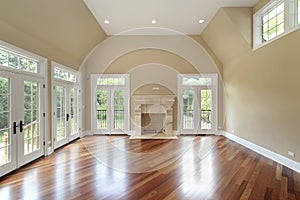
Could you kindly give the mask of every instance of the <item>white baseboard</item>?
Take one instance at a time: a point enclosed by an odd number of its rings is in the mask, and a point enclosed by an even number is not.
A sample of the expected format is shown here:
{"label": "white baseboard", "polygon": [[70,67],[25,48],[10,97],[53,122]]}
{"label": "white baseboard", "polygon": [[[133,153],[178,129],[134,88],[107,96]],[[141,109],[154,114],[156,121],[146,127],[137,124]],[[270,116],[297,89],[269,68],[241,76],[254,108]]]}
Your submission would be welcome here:
{"label": "white baseboard", "polygon": [[229,139],[234,141],[256,152],[279,163],[299,173],[300,173],[300,163],[290,159],[286,157],[274,152],[255,144],[239,137],[230,133],[223,131],[223,135]]}

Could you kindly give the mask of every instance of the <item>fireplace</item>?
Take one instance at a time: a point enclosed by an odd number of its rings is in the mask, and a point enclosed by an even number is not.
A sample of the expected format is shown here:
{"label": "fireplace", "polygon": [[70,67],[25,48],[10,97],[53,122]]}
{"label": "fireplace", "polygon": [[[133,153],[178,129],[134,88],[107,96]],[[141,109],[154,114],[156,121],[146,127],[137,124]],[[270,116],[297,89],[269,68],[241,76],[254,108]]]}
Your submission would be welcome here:
{"label": "fireplace", "polygon": [[165,136],[173,136],[173,106],[175,99],[175,95],[139,95],[133,97],[134,105],[134,112],[135,132],[134,136],[156,136],[158,135],[162,137]]}

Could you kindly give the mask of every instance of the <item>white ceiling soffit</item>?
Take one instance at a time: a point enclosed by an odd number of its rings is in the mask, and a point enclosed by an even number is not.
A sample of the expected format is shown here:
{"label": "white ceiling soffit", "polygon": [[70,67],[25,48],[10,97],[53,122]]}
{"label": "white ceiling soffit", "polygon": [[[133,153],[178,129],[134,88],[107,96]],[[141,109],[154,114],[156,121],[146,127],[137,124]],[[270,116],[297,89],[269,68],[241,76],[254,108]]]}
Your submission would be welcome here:
{"label": "white ceiling soffit", "polygon": [[[95,17],[102,28],[103,28],[107,35],[116,35],[120,34],[129,35],[159,35],[188,34],[193,35],[201,33],[220,7],[253,7],[259,0],[83,0]],[[201,19],[206,21],[200,25],[199,21]],[[105,20],[109,20],[109,24],[105,24]],[[152,24],[152,20],[156,20],[156,24]]]}

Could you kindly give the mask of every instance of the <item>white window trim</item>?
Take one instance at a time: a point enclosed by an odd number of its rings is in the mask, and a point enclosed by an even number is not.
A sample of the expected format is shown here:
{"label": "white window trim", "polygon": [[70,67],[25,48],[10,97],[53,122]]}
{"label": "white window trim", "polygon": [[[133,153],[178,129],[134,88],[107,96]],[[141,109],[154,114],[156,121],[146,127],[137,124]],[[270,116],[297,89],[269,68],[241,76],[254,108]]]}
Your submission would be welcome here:
{"label": "white window trim", "polygon": [[[73,69],[64,65],[58,63],[54,61],[52,61],[51,64],[51,76],[53,81],[57,81],[62,82],[69,84],[80,84],[81,73],[80,72]],[[61,79],[54,77],[54,68],[58,68],[68,72],[73,73],[76,77],[76,82],[69,81],[62,79]]]}
{"label": "white window trim", "polygon": [[[49,151],[51,154],[54,150],[54,127],[53,118],[55,107],[55,102],[57,102],[53,100],[54,95],[55,97],[54,90],[53,91],[55,83],[56,84],[63,83],[63,85],[68,85],[70,86],[75,85],[79,87],[79,92],[78,107],[79,111],[78,115],[79,121],[78,127],[79,125],[79,131],[78,136],[83,135],[81,134],[82,128],[81,130],[82,124],[82,99],[81,90],[82,92],[81,83],[81,72],[75,70],[71,68],[64,65],[58,63],[54,61],[51,61],[51,98],[52,102],[51,109],[51,116],[52,126],[51,137],[52,135],[51,146]],[[55,78],[54,75],[54,68],[57,67],[66,71],[68,71],[74,73],[76,76],[76,82],[67,81],[62,79]]]}
{"label": "white window trim", "polygon": [[14,54],[18,55],[22,57],[28,58],[30,59],[38,62],[38,69],[37,73],[34,73],[22,70],[16,69],[9,67],[0,65],[0,69],[4,71],[7,71],[19,74],[23,74],[36,77],[45,77],[47,80],[47,59],[43,57],[28,51],[20,48],[13,45],[0,40],[0,48],[3,48],[4,50]]}
{"label": "white window trim", "polygon": [[[90,75],[91,85],[91,130],[94,135],[96,132],[96,124],[95,124],[97,120],[96,117],[96,112],[95,114],[96,107],[95,100],[96,102],[95,96],[97,88],[102,86],[105,87],[124,87],[127,89],[128,93],[128,101],[126,103],[127,108],[127,112],[124,114],[128,116],[126,119],[126,122],[125,131],[128,135],[130,131],[130,89],[129,74],[92,74]],[[98,78],[117,78],[119,77],[124,77],[125,79],[125,84],[123,85],[106,85],[108,86],[102,85],[97,85],[97,82]]]}
{"label": "white window trim", "polygon": [[262,15],[271,4],[279,0],[274,0],[272,1],[271,1],[259,10],[253,15],[253,50],[256,50],[269,44],[299,29],[300,29],[300,24],[297,25],[295,22],[295,9],[297,9],[293,6],[295,5],[295,1],[291,2],[290,0],[283,0],[284,4],[284,32],[281,34],[263,43],[261,41],[261,35],[260,33],[262,29],[261,19]]}
{"label": "white window trim", "polygon": [[38,71],[37,73],[33,73],[22,70],[12,68],[0,65],[0,71],[4,71],[11,72],[17,74],[31,76],[29,77],[34,77],[40,79],[45,88],[44,105],[43,109],[45,114],[44,121],[44,137],[43,135],[45,144],[46,143],[44,146],[44,155],[48,155],[48,146],[47,144],[49,140],[50,142],[49,133],[48,114],[48,99],[47,95],[49,91],[47,86],[48,80],[48,62],[47,58],[38,55],[31,52],[15,46],[4,41],[0,40],[0,47],[6,51],[19,55],[23,57],[28,58],[34,60],[38,62]]}
{"label": "white window trim", "polygon": [[[178,92],[177,90],[178,96],[178,105],[177,124],[177,128],[180,133],[187,134],[197,134],[193,132],[182,132],[182,125],[181,112],[182,114],[181,106],[183,105],[182,98],[183,90],[187,88],[205,88],[212,89],[212,91],[215,96],[216,97],[212,99],[213,101],[214,110],[213,115],[214,120],[213,121],[214,124],[212,129],[207,131],[206,133],[211,134],[211,133],[216,134],[217,134],[218,124],[218,74],[216,73],[207,73],[203,74],[179,74],[177,80],[178,78],[178,84],[177,82],[178,88]],[[182,79],[185,77],[195,77],[212,78],[212,80],[213,80],[211,85],[182,85]]]}

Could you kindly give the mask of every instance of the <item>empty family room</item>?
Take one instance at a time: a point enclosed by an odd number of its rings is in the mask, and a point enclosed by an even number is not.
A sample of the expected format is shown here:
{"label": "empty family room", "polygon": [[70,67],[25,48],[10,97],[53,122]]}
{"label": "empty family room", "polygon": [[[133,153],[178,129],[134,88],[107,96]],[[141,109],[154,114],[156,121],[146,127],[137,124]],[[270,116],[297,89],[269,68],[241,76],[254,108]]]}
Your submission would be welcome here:
{"label": "empty family room", "polygon": [[117,199],[138,200],[142,199],[173,200],[236,200],[285,199],[300,200],[300,78],[300,0],[162,0],[0,0],[0,200],[27,199],[80,199],[84,200]]}

